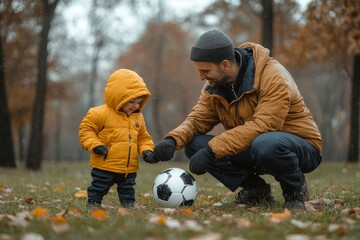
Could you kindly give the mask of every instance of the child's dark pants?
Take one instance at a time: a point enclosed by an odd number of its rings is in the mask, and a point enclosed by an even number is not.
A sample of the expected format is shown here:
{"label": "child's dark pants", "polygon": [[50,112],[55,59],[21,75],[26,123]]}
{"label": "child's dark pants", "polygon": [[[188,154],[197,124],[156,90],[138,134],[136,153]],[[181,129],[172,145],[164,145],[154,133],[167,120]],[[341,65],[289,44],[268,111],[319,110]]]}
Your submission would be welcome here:
{"label": "child's dark pants", "polygon": [[109,191],[111,187],[115,184],[117,184],[117,191],[120,203],[124,207],[130,207],[134,205],[135,199],[135,191],[134,187],[136,183],[135,180],[138,173],[130,173],[126,176],[123,174],[106,171],[95,168],[91,170],[92,181],[91,186],[89,186],[87,190],[88,192],[88,204],[101,204],[103,198]]}

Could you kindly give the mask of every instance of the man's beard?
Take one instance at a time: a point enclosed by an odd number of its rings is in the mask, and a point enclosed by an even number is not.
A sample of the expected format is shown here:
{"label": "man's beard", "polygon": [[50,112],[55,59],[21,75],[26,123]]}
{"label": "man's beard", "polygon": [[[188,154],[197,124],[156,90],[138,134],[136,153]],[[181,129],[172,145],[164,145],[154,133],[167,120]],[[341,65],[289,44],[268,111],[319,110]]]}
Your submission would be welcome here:
{"label": "man's beard", "polygon": [[211,87],[218,87],[224,85],[226,85],[227,84],[230,77],[227,75],[223,73],[221,73],[219,80],[214,78],[207,79]]}

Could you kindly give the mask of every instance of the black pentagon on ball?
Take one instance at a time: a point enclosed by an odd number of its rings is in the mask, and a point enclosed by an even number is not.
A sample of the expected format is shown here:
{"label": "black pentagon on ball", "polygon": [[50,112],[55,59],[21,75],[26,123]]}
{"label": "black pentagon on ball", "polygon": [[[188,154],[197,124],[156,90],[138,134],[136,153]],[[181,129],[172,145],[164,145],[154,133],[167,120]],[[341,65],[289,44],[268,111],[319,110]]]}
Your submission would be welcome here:
{"label": "black pentagon on ball", "polygon": [[157,187],[157,194],[159,199],[166,201],[169,199],[172,193],[172,192],[168,185],[163,183],[161,184]]}
{"label": "black pentagon on ball", "polygon": [[185,200],[184,198],[184,200],[181,204],[180,206],[192,206],[194,202],[194,199],[190,200]]}
{"label": "black pentagon on ball", "polygon": [[184,184],[189,185],[193,185],[193,184],[195,180],[193,176],[186,172],[184,173],[182,173],[180,177],[183,180]]}

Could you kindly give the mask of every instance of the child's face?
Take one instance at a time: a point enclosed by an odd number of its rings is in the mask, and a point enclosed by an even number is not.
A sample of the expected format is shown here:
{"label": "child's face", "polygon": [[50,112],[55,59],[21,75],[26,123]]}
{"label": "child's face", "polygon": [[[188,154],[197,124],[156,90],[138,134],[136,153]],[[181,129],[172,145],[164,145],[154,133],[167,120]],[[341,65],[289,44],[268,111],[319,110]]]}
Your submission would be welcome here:
{"label": "child's face", "polygon": [[126,103],[125,103],[121,109],[121,111],[125,112],[127,115],[131,115],[134,112],[138,110],[143,99],[143,97],[137,97],[139,98],[135,98]]}

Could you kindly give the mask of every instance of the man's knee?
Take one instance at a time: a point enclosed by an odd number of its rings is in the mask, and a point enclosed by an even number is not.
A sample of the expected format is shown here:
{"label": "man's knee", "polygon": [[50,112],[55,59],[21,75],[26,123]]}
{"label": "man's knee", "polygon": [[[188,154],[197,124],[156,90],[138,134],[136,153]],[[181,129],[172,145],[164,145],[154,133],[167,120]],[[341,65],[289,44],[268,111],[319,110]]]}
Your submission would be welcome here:
{"label": "man's knee", "polygon": [[276,152],[278,151],[279,145],[275,139],[269,134],[262,134],[257,137],[254,140],[251,147],[251,154],[252,158],[256,163],[260,163],[260,164],[267,161],[267,162],[271,161],[276,158]]}
{"label": "man's knee", "polygon": [[294,152],[290,151],[289,147],[280,139],[282,139],[280,135],[276,133],[266,133],[258,136],[253,142],[251,150],[251,155],[255,162],[274,172],[293,171],[298,168],[299,163],[298,158]]}

